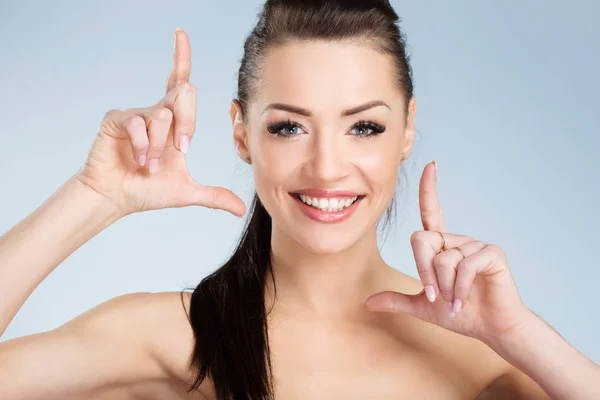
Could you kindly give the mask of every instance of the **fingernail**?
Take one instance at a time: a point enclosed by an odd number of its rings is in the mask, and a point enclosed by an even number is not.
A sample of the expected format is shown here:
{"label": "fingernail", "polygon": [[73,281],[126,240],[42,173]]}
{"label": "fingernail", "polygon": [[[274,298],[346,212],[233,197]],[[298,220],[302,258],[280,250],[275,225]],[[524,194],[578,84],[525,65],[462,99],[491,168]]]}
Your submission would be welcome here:
{"label": "fingernail", "polygon": [[155,172],[157,169],[158,164],[158,160],[159,159],[155,158],[149,161],[149,171],[151,174]]}
{"label": "fingernail", "polygon": [[456,299],[454,300],[453,309],[454,313],[457,313],[461,310],[462,306],[462,301],[460,299]]}
{"label": "fingernail", "polygon": [[438,168],[436,159],[435,161],[434,159],[433,163],[435,167],[437,173]]}
{"label": "fingernail", "polygon": [[455,314],[453,308],[453,306],[451,302],[446,302],[446,307],[449,314],[451,318],[453,318]]}
{"label": "fingernail", "polygon": [[425,292],[428,299],[432,304],[435,300],[436,296],[434,287],[431,285],[426,285],[425,288]]}
{"label": "fingernail", "polygon": [[186,154],[188,150],[189,146],[189,139],[186,135],[182,135],[180,139],[180,148],[182,153]]}
{"label": "fingernail", "polygon": [[143,167],[145,165],[146,159],[146,155],[141,155],[138,160],[139,164],[139,165]]}
{"label": "fingernail", "polygon": [[176,27],[176,32],[181,31],[179,30],[183,30],[179,27]]}

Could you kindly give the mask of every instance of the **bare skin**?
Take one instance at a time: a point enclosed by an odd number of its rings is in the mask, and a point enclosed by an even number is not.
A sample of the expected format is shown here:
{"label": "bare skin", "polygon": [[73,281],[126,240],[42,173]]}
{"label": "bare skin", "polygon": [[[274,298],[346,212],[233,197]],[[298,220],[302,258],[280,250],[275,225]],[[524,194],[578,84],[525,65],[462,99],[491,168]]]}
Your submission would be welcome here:
{"label": "bare skin", "polygon": [[[330,309],[324,306],[332,301],[302,290],[301,277],[293,268],[286,274],[285,259],[273,261],[280,277],[281,296],[275,299],[268,294],[265,303],[275,305],[269,316],[270,341],[278,399],[326,398],[330,399],[399,398],[424,399],[549,399],[534,381],[511,365],[507,360],[480,340],[444,328],[407,313],[400,314],[371,312],[362,305],[368,295],[388,291],[424,296],[422,283],[386,265],[381,258],[374,256],[347,272],[369,277],[355,285],[335,286],[324,276],[317,277],[337,300]],[[163,208],[196,205],[225,210],[240,216],[246,211],[242,200],[226,189],[206,187],[193,181],[187,172],[184,155],[193,136],[195,121],[195,89],[189,82],[191,51],[186,33],[177,31],[173,72],[169,78],[165,97],[152,107],[108,112],[84,167],[37,210],[0,238],[0,291],[4,296],[0,308],[0,335],[37,285],[74,251],[112,223],[131,213]],[[0,343],[0,397],[14,399],[214,399],[210,381],[205,381],[196,393],[185,392],[192,381],[188,362],[195,340],[188,320],[189,296],[176,293],[136,293],[109,300],[54,330]],[[234,102],[230,111],[239,153],[245,158],[256,138],[247,137],[240,128],[238,111]],[[583,378],[593,378],[596,371],[573,352],[562,351]],[[426,165],[419,194],[430,199],[435,183],[434,164]],[[425,230],[432,214],[430,200],[421,202]],[[345,297],[343,289],[350,287],[352,292]],[[399,143],[399,148],[408,149],[411,145]]]}

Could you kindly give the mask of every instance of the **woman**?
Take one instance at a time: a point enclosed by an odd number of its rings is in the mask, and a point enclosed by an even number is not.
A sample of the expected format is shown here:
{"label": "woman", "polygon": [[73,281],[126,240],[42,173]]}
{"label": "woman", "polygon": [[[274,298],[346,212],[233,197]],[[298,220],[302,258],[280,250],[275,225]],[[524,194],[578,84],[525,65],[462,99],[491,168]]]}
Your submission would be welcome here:
{"label": "woman", "polygon": [[[52,331],[11,340],[0,345],[0,399],[250,398],[354,399],[385,398],[472,399],[476,398],[587,399],[600,398],[600,369],[572,347],[522,303],[501,248],[446,231],[436,192],[436,163],[426,165],[419,188],[423,230],[412,234],[411,243],[421,281],[417,281],[386,265],[376,246],[377,221],[391,210],[398,168],[412,151],[416,108],[409,63],[394,11],[386,0],[330,1],[268,0],[256,27],[247,40],[239,75],[238,97],[230,107],[234,138],[240,157],[252,165],[257,190],[246,228],[232,257],[224,266],[203,280],[193,293],[132,294],[112,299]],[[37,285],[69,255],[103,229],[126,215],[147,210],[200,205],[245,215],[243,201],[227,189],[206,187],[191,180],[184,161],[195,129],[196,90],[189,82],[191,51],[186,33],[177,30],[174,65],[164,98],[151,107],[108,111],[83,167],[44,204],[0,239],[0,334]]]}

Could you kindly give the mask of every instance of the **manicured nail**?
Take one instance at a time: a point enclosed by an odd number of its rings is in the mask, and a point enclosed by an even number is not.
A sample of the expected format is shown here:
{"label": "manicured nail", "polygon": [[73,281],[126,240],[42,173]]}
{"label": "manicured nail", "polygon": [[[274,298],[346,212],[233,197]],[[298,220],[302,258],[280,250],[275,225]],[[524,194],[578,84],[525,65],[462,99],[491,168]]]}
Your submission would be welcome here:
{"label": "manicured nail", "polygon": [[180,139],[180,148],[182,153],[186,154],[189,148],[189,139],[186,135],[182,135]]}
{"label": "manicured nail", "polygon": [[446,302],[446,307],[449,314],[451,318],[453,318],[455,314],[454,309],[453,311],[453,306],[451,302]]}
{"label": "manicured nail", "polygon": [[434,287],[431,285],[426,285],[425,288],[425,292],[428,299],[432,304],[435,300],[436,296]]}
{"label": "manicured nail", "polygon": [[462,301],[459,299],[455,299],[453,305],[453,309],[454,313],[458,313],[461,310],[462,306]]}
{"label": "manicured nail", "polygon": [[146,159],[146,155],[141,155],[138,160],[139,164],[139,165],[143,167],[145,165]]}
{"label": "manicured nail", "polygon": [[158,160],[157,158],[153,158],[153,159],[149,161],[149,171],[151,174],[155,172],[157,170],[158,164]]}

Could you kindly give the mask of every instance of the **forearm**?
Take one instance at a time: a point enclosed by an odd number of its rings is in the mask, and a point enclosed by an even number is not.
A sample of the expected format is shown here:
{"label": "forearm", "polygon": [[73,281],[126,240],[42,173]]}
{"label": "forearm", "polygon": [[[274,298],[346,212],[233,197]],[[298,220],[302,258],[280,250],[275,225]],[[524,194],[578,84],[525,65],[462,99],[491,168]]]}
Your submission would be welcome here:
{"label": "forearm", "polygon": [[497,353],[532,379],[554,400],[569,399],[569,400],[600,399],[600,367],[586,357],[573,347],[540,317],[531,311],[530,317],[518,332],[493,341],[489,344]]}
{"label": "forearm", "polygon": [[78,248],[110,224],[119,219],[117,211],[106,199],[85,186],[73,176],[35,211],[10,230],[0,237],[0,337],[20,308],[33,291],[56,267]]}

